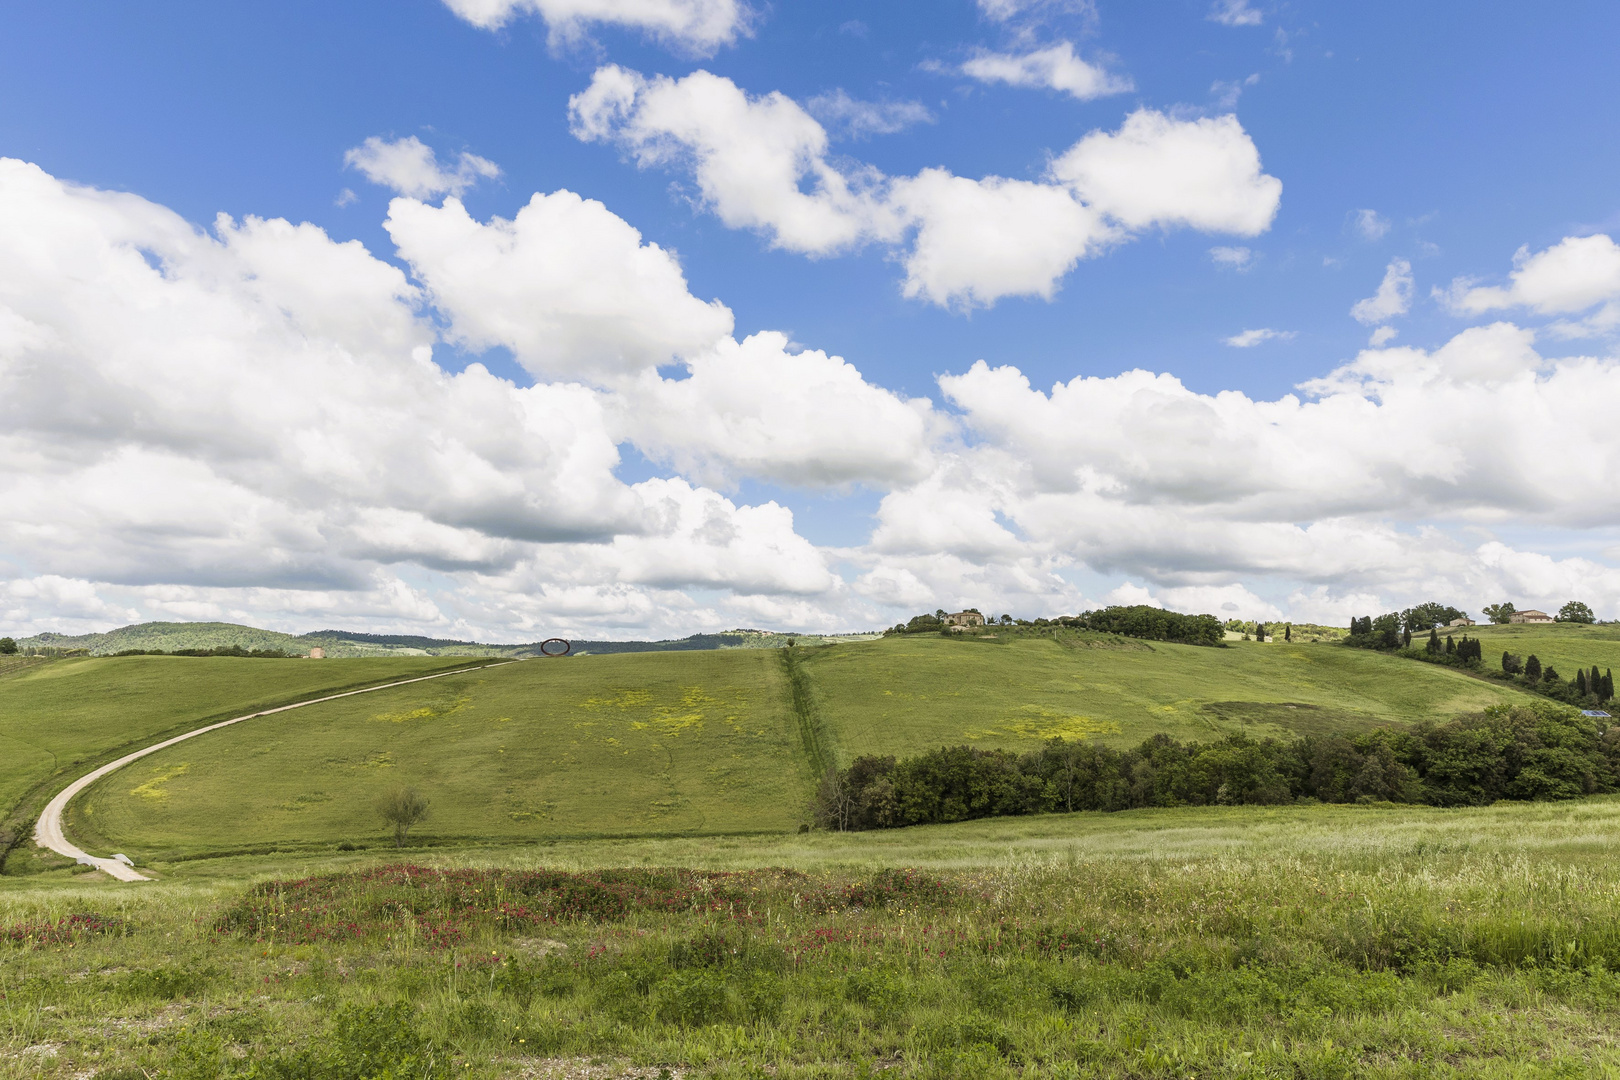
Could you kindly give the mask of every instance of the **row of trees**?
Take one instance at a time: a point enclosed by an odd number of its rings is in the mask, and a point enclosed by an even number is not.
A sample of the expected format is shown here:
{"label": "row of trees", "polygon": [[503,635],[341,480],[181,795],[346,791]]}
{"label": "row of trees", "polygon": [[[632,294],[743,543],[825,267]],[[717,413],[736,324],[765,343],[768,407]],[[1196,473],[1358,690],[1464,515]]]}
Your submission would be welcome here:
{"label": "row of trees", "polygon": [[821,827],[843,830],[873,829],[1033,813],[1229,804],[1280,804],[1308,798],[1332,803],[1386,801],[1452,806],[1483,805],[1502,799],[1539,800],[1572,798],[1620,789],[1620,727],[1601,729],[1591,720],[1549,704],[1541,708],[1498,707],[1442,725],[1427,723],[1401,731],[1381,730],[1354,736],[1309,737],[1289,742],[1231,737],[1211,744],[1181,743],[1161,734],[1123,752],[1090,742],[1051,739],[1041,749],[1022,754],[963,746],[945,747],[911,758],[861,756],[845,770],[830,772],[818,790],[813,811]]}
{"label": "row of trees", "polygon": [[1566,681],[1550,664],[1544,668],[1536,654],[1530,654],[1526,659],[1507,651],[1502,654],[1501,665],[1503,674],[1544,695],[1575,705],[1604,704],[1614,698],[1613,670],[1602,671],[1595,665],[1588,669],[1577,669],[1574,679]]}

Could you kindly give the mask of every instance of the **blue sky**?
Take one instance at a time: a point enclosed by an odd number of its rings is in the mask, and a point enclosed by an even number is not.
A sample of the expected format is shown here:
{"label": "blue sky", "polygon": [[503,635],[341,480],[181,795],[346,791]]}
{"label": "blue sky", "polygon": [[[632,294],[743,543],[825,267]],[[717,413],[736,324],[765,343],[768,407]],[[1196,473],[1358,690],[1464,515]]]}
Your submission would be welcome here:
{"label": "blue sky", "polygon": [[[992,444],[1040,474],[1039,451],[1016,448],[935,380],[972,367],[1016,368],[1037,392],[1084,375],[1107,380],[1133,369],[1172,375],[1198,400],[1230,390],[1268,402],[1354,362],[1378,324],[1398,332],[1378,344],[1434,352],[1463,331],[1505,321],[1533,335],[1535,357],[1477,392],[1482,403],[1579,374],[1599,415],[1612,385],[1613,325],[1554,332],[1614,300],[1517,302],[1457,301],[1469,287],[1506,286],[1520,247],[1530,255],[1620,229],[1620,119],[1615,112],[1620,8],[1575,2],[1533,12],[1510,4],[852,3],[755,5],[727,44],[675,40],[607,17],[563,27],[548,0],[512,4],[503,26],[480,27],[439,0],[388,4],[10,6],[0,17],[0,156],[31,163],[58,182],[137,196],[207,229],[218,214],[309,223],[424,282],[430,270],[401,256],[385,224],[393,192],[344,160],[367,139],[418,139],[445,164],[468,152],[500,168],[459,195],[473,220],[511,219],[534,193],[578,192],[677,257],[692,297],[731,309],[737,339],[765,330],[848,360],[874,393],[929,399],[933,424],[913,468],[796,482],[821,451],[805,443],[803,466],[757,467],[637,439],[633,408],[606,438],[620,446],[619,483],[681,480],[744,508],[774,502],[794,512],[794,534],[809,543],[833,585],[631,573],[612,560],[572,582],[545,576],[558,548],[464,554],[359,554],[314,576],[349,588],[294,598],[278,580],[190,573],[186,554],[155,541],[114,561],[42,555],[17,535],[0,547],[15,595],[6,612],[20,627],[71,627],[192,611],[284,623],[406,624],[500,635],[556,623],[570,629],[699,630],[730,622],[883,623],[912,606],[981,602],[1035,613],[1140,596],[1255,615],[1336,619],[1352,606],[1398,605],[1443,589],[1449,602],[1476,607],[1504,591],[1547,604],[1584,582],[1601,613],[1620,616],[1608,488],[1591,489],[1585,502],[1468,482],[1471,442],[1381,447],[1391,458],[1456,455],[1451,473],[1374,491],[1384,460],[1339,483],[1367,491],[1352,501],[1242,497],[1219,514],[1221,530],[1340,522],[1400,537],[1383,568],[1308,550],[1254,559],[1234,555],[1231,538],[1145,556],[1140,529],[1211,530],[1209,500],[1163,478],[1179,469],[1170,458],[1110,466],[1082,439],[1067,466],[1112,475],[1127,505],[1169,514],[1102,541],[1072,523],[1098,520],[1099,507],[1038,510],[1078,482],[1055,482],[974,505],[1013,539],[919,547],[919,530],[882,518],[945,495],[922,479],[948,458],[979,478],[951,491],[999,489],[1013,482],[984,462]],[[909,106],[914,123],[856,139],[823,115],[835,169],[876,168],[888,183],[939,166],[958,177],[1043,182],[1054,159],[1091,132],[1115,132],[1143,110],[1182,126],[1231,115],[1282,193],[1259,231],[1148,224],[1087,253],[1056,278],[1051,297],[1010,294],[973,305],[902,294],[909,240],[878,236],[815,255],[772,247],[769,227],[735,227],[680,153],[640,166],[627,128],[586,140],[569,105],[610,64],[652,80],[709,71],[752,100],[776,91],[814,113],[818,96]],[[1080,99],[1055,89],[984,82],[963,69],[977,55],[1021,56],[1060,44],[1131,89]],[[574,380],[623,394],[587,368],[538,369],[506,344],[441,333],[432,354],[451,373],[475,359],[519,388]],[[1409,308],[1370,324],[1350,317],[1398,259],[1410,264]],[[37,529],[70,529],[87,551],[119,520],[53,513],[47,504]],[[527,540],[406,502],[388,509],[476,532],[497,547]],[[415,317],[441,329],[472,318],[431,286]],[[1470,568],[1450,575],[1447,559],[1415,572],[1403,543],[1444,548]],[[78,446],[58,430],[53,453],[108,454],[141,441]],[[1113,397],[1080,407],[1075,424],[1123,414]],[[612,604],[546,603],[571,589],[618,597]],[[1256,453],[1289,456],[1287,438],[1308,439],[1313,420]],[[1595,469],[1614,449],[1600,431],[1585,456]],[[1549,487],[1561,483],[1557,454],[1535,464]],[[395,581],[416,598],[402,607],[378,600]],[[700,8],[716,0],[649,0],[642,8]],[[1262,328],[1278,334],[1249,348],[1226,340]],[[1434,407],[1488,413],[1435,392]],[[657,365],[672,380],[686,377],[674,353]],[[1394,394],[1360,388],[1389,415]],[[939,579],[925,571],[943,558],[961,565]]]}

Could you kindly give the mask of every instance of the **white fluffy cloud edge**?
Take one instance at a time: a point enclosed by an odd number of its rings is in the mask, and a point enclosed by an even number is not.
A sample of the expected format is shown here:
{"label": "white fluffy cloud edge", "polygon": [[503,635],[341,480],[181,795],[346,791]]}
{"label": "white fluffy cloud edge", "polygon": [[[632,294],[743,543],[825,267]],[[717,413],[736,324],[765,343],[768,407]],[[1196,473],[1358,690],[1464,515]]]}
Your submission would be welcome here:
{"label": "white fluffy cloud edge", "polygon": [[[405,269],[307,223],[221,216],[204,230],[143,197],[67,183],[22,160],[0,160],[0,632],[81,631],[148,619],[226,619],[285,629],[394,629],[486,640],[671,635],[750,624],[818,631],[882,626],[919,610],[967,605],[1034,616],[1138,599],[1218,614],[1328,622],[1433,597],[1471,607],[1502,598],[1545,606],[1578,596],[1608,614],[1620,606],[1620,572],[1592,558],[1552,556],[1496,537],[1542,530],[1551,547],[1615,519],[1620,475],[1611,425],[1619,385],[1613,357],[1543,358],[1534,331],[1505,321],[1469,327],[1438,349],[1369,349],[1277,401],[1192,392],[1170,374],[1137,371],[1034,388],[1016,367],[979,364],[940,378],[938,400],[907,398],[868,382],[854,364],[761,328],[740,336],[725,304],[693,295],[678,260],[600,203],[567,191],[534,195],[508,219],[477,220],[437,177],[457,174],[406,155],[402,183],[423,182],[443,198],[395,197],[384,223]],[[1456,285],[1457,304],[1491,312],[1514,304],[1567,319],[1616,300],[1601,257],[1542,282],[1537,257],[1521,257],[1510,286]],[[785,505],[737,500],[743,481],[837,494],[857,486],[882,494],[869,538],[842,549],[809,543]],[[452,372],[435,355],[506,348],[536,381],[522,387],[474,363]],[[660,467],[664,475],[630,484],[618,476],[625,445]]]}
{"label": "white fluffy cloud edge", "polygon": [[[892,250],[904,268],[903,295],[954,309],[984,308],[1013,295],[1050,298],[1075,265],[1153,229],[1186,229],[1249,237],[1267,231],[1279,208],[1282,182],[1263,172],[1258,149],[1234,115],[1181,119],[1144,107],[1131,113],[1116,132],[1093,130],[1050,161],[1044,176],[1037,181],[996,176],[970,179],[935,166],[909,176],[893,176],[833,154],[828,130],[805,107],[779,91],[753,97],[729,79],[701,69],[678,80],[605,64],[596,71],[588,88],[570,98],[571,129],[578,139],[614,145],[643,168],[668,167],[691,174],[703,202],[727,227],[755,230],[777,248],[820,258],[878,244]],[[1081,78],[1071,48],[1021,58],[977,59],[976,77],[1050,86],[1054,70],[1079,97],[1119,90],[1096,69]]]}

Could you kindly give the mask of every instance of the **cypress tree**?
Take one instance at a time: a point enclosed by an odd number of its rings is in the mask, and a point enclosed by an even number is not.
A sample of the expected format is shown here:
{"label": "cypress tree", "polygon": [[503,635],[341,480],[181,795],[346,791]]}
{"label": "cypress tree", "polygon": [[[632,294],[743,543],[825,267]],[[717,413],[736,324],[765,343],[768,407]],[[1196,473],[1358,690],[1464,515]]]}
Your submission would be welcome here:
{"label": "cypress tree", "polygon": [[1525,663],[1524,674],[1527,681],[1533,684],[1540,680],[1542,672],[1542,667],[1538,657],[1534,654],[1530,654]]}
{"label": "cypress tree", "polygon": [[1451,635],[1447,635],[1445,639],[1445,651],[1448,656],[1455,654],[1456,650],[1456,643]]}
{"label": "cypress tree", "polygon": [[1612,699],[1614,695],[1614,689],[1612,675],[1612,669],[1607,669],[1603,677],[1600,689],[1600,699],[1606,702]]}
{"label": "cypress tree", "polygon": [[1439,653],[1442,648],[1437,631],[1436,629],[1431,628],[1429,639],[1426,646],[1426,652],[1432,655]]}
{"label": "cypress tree", "polygon": [[1402,643],[1404,647],[1410,648],[1411,644],[1411,631],[1409,627],[1403,631]]}
{"label": "cypress tree", "polygon": [[1258,642],[1264,642],[1266,638],[1266,627],[1264,623],[1257,623],[1255,639]]}
{"label": "cypress tree", "polygon": [[1587,696],[1588,692],[1587,674],[1584,668],[1577,670],[1575,682],[1575,688],[1578,695],[1582,697]]}
{"label": "cypress tree", "polygon": [[1588,674],[1587,682],[1588,688],[1588,692],[1594,695],[1598,694],[1601,683],[1601,673],[1595,664]]}
{"label": "cypress tree", "polygon": [[1291,624],[1285,624],[1285,642],[1291,642]]}

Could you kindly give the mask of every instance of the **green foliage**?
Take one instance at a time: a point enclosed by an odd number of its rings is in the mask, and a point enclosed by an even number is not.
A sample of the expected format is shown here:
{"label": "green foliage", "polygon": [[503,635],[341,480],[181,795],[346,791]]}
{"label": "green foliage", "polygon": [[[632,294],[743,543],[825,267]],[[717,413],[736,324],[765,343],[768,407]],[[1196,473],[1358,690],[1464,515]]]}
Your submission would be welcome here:
{"label": "green foliage", "polygon": [[1556,617],[1556,621],[1583,624],[1591,624],[1595,622],[1595,616],[1591,608],[1583,602],[1573,600],[1564,604]]}
{"label": "green foliage", "polygon": [[1351,737],[1308,737],[1289,743],[1236,736],[1208,744],[1181,744],[1160,735],[1124,753],[1094,744],[1052,739],[1042,751],[1016,756],[1004,751],[943,748],[908,759],[861,757],[820,790],[816,809],[819,824],[836,829],[874,829],[1066,810],[1118,811],[1153,806],[1266,805],[1308,798],[1328,802],[1423,802],[1438,806],[1483,805],[1502,799],[1566,799],[1620,789],[1620,731],[1607,738],[1592,720],[1560,710],[1498,707],[1445,724],[1424,723],[1409,731],[1376,730]]}
{"label": "green foliage", "polygon": [[18,644],[14,639],[9,637],[0,637],[0,655],[9,656],[18,654]]}
{"label": "green foliage", "polygon": [[1099,611],[1082,613],[1077,619],[1080,624],[1091,630],[1143,639],[1198,645],[1217,645],[1224,640],[1222,623],[1212,615],[1185,615],[1146,605],[1111,606]]}
{"label": "green foliage", "polygon": [[393,830],[396,847],[404,847],[410,829],[429,815],[429,802],[416,788],[407,786],[398,788],[381,797],[376,804],[378,814]]}
{"label": "green foliage", "polygon": [[1517,610],[1511,602],[1501,602],[1501,603],[1486,605],[1482,610],[1491,623],[1501,625],[1509,624],[1512,616]]}
{"label": "green foliage", "polygon": [[1410,632],[1419,632],[1447,625],[1452,621],[1465,618],[1466,613],[1454,607],[1437,602],[1428,602],[1402,611],[1400,616],[1404,629]]}

